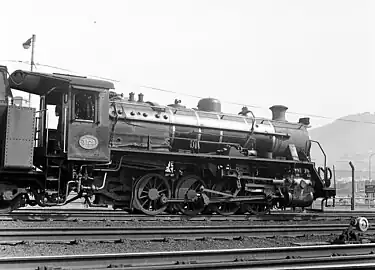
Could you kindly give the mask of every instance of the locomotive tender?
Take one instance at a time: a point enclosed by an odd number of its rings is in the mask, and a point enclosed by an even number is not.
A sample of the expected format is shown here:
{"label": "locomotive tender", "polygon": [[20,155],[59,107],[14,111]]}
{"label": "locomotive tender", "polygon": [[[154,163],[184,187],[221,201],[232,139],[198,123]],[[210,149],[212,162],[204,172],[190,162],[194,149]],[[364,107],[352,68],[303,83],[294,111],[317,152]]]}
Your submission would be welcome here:
{"label": "locomotive tender", "polygon": [[[113,91],[114,85],[110,82],[69,75],[40,73],[18,70],[9,75],[6,66],[0,66],[0,142],[2,151],[0,157],[0,211],[9,212],[24,205],[61,206],[81,198],[92,207],[108,206],[155,215],[165,212],[193,215],[207,212],[228,215],[239,213],[263,213],[274,207],[309,207],[315,199],[335,196],[335,189],[330,188],[331,172],[327,166],[316,168],[310,157],[311,141],[308,134],[309,118],[301,118],[298,123],[288,122],[285,118],[286,106],[271,106],[272,119],[258,118],[245,107],[238,115],[222,113],[220,101],[210,98],[200,99],[197,109],[185,108],[177,99],[174,104],[164,106],[143,100],[143,95],[139,93],[137,101],[132,92],[127,99]],[[40,99],[40,110],[13,104],[11,88],[38,95]],[[60,118],[56,129],[48,127],[48,113],[55,113]],[[47,105],[55,105],[55,112],[48,112]]]}

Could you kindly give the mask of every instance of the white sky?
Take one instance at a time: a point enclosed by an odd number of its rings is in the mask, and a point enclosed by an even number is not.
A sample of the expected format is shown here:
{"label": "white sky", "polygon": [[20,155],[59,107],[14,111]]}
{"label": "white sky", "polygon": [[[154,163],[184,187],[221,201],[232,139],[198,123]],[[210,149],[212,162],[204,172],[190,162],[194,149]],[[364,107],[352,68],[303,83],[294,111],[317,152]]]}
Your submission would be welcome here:
{"label": "white sky", "polygon": [[[7,60],[30,61],[31,50],[23,50],[22,43],[36,33],[35,63],[56,66],[78,72],[82,75],[94,75],[119,80],[115,85],[118,92],[144,92],[146,100],[150,100],[163,104],[173,103],[175,98],[181,99],[182,103],[190,107],[196,107],[198,99],[183,96],[187,94],[204,97],[209,96],[218,98],[223,102],[222,111],[236,113],[240,111],[242,105],[231,105],[225,102],[232,102],[263,107],[265,109],[254,109],[255,115],[270,117],[269,107],[275,104],[283,104],[289,107],[289,111],[302,113],[302,115],[287,114],[287,120],[296,120],[304,114],[322,115],[335,118],[354,113],[375,111],[374,95],[375,83],[375,15],[375,1],[318,0],[312,1],[249,1],[220,0],[170,1],[156,0],[80,1],[34,1],[18,0],[14,1],[2,1],[0,21],[2,36],[0,44],[0,64],[7,65],[9,69],[30,69],[27,64],[2,61]],[[165,93],[139,87],[146,85],[182,93],[180,95]],[[311,123],[314,127],[333,121],[325,119],[312,117]],[[38,65],[36,71],[68,73]]]}

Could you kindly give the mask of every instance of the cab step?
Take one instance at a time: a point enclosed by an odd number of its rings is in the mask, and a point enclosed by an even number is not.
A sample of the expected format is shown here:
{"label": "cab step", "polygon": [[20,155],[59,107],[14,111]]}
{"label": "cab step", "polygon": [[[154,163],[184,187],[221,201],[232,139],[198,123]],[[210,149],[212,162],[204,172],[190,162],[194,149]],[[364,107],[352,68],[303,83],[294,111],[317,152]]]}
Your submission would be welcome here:
{"label": "cab step", "polygon": [[50,176],[45,179],[48,181],[59,181],[59,179],[55,177],[51,176]]}

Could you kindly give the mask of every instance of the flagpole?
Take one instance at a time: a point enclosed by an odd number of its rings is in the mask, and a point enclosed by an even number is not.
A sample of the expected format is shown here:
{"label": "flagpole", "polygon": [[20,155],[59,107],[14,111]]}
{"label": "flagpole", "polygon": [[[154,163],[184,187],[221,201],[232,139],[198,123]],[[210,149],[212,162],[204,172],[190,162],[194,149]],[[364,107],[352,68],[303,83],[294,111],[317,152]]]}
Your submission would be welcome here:
{"label": "flagpole", "polygon": [[[34,59],[34,54],[35,38],[35,34],[32,35],[31,51],[31,58],[30,69],[31,73],[33,71]],[[31,93],[29,93],[29,107],[31,107]]]}

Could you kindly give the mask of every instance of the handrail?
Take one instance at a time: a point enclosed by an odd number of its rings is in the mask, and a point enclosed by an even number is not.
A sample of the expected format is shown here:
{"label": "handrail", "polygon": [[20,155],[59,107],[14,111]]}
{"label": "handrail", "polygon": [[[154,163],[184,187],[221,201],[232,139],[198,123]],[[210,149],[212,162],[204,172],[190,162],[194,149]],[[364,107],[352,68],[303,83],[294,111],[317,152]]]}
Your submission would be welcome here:
{"label": "handrail", "polygon": [[35,124],[34,128],[35,132],[34,137],[34,147],[42,147],[43,145],[43,134],[44,130],[43,129],[43,125],[41,125],[41,121],[43,120],[43,114],[48,110],[46,109],[37,111],[34,112],[35,118]]}
{"label": "handrail", "polygon": [[[319,147],[324,157],[324,166],[323,170],[324,174],[324,178],[323,180],[326,187],[329,187],[331,184],[330,179],[331,181],[332,174],[331,170],[328,168],[327,167],[327,157],[325,152],[323,148],[319,142],[314,140],[312,140],[310,139],[309,141],[317,144]],[[328,177],[328,172],[330,172],[330,177]],[[320,174],[319,172],[319,177],[321,177]],[[321,168],[319,168],[318,173],[320,169]]]}
{"label": "handrail", "polygon": [[312,140],[311,139],[308,141],[316,143],[319,147],[324,156],[324,169],[326,172],[327,163],[326,159],[327,159],[326,153],[324,151],[321,145],[318,141]]}

